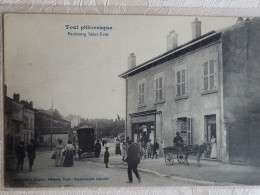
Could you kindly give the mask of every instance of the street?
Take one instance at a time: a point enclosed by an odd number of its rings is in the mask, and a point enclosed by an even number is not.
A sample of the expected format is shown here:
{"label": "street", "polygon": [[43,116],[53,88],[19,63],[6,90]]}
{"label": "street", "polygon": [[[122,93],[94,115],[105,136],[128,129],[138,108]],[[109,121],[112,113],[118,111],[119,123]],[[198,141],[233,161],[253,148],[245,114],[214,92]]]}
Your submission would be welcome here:
{"label": "street", "polygon": [[[177,181],[165,177],[147,173],[139,172],[143,181],[139,184],[134,174],[133,175],[133,184],[126,183],[128,180],[127,169],[123,169],[113,165],[109,165],[111,168],[105,168],[105,165],[102,163],[103,159],[103,150],[99,159],[97,159],[94,157],[87,157],[80,161],[74,161],[74,167],[56,167],[53,160],[50,159],[52,152],[48,151],[44,152],[38,153],[35,162],[32,173],[28,171],[28,157],[25,158],[24,167],[24,171],[17,173],[15,171],[15,167],[16,159],[9,160],[8,168],[5,176],[6,180],[6,186],[15,187],[111,187],[115,186],[119,187],[132,186],[152,186],[156,187],[165,186],[188,186],[193,184]],[[111,155],[116,155],[112,153],[114,153],[111,147]],[[122,158],[122,156],[115,156],[118,158]],[[99,162],[95,162],[96,159]]]}

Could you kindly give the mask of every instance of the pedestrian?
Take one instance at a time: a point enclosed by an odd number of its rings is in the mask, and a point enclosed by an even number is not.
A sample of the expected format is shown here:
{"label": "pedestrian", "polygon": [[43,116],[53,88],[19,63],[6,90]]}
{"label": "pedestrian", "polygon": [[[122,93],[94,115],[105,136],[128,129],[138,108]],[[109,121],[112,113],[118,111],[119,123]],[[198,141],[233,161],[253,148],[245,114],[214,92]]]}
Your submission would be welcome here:
{"label": "pedestrian", "polygon": [[106,149],[105,153],[104,154],[104,163],[106,164],[106,168],[110,168],[108,166],[109,161],[109,157],[110,155],[108,151],[109,147],[104,148]]}
{"label": "pedestrian", "polygon": [[125,141],[123,141],[122,146],[122,157],[123,155],[122,161],[126,160],[125,159],[126,153],[126,146]]}
{"label": "pedestrian", "polygon": [[30,173],[32,171],[32,167],[35,159],[36,157],[36,147],[34,141],[34,139],[30,139],[30,143],[27,147],[27,151],[29,160],[29,169]]}
{"label": "pedestrian", "polygon": [[116,155],[120,154],[121,155],[120,143],[118,139],[116,139],[116,149],[115,153]]}
{"label": "pedestrian", "polygon": [[147,144],[146,144],[148,156],[148,159],[150,157],[151,159],[152,150],[153,152],[153,147],[151,142],[151,138]]}
{"label": "pedestrian", "polygon": [[65,147],[64,150],[65,148],[64,154],[65,152],[65,156],[63,164],[64,167],[72,167],[74,163],[73,162],[73,154],[74,146],[73,146],[71,141],[68,141],[68,145],[67,143]]}
{"label": "pedestrian", "polygon": [[157,154],[158,156],[157,152],[159,149],[159,142],[158,144],[157,139],[155,139],[153,147],[153,155],[152,160],[154,157],[155,154],[156,156],[156,160],[157,158]]}
{"label": "pedestrian", "polygon": [[105,140],[103,138],[102,140],[102,145],[104,148],[104,144]]}
{"label": "pedestrian", "polygon": [[19,143],[19,147],[18,145],[16,149],[17,163],[17,169],[16,167],[17,172],[23,171],[23,166],[24,162],[25,154],[24,142],[22,141]]}
{"label": "pedestrian", "polygon": [[128,163],[128,177],[129,181],[126,183],[133,183],[132,172],[132,170],[135,174],[137,178],[139,183],[141,182],[141,177],[138,172],[137,167],[140,161],[140,152],[138,147],[134,144],[133,144],[131,140],[128,140],[128,145],[129,145],[127,153],[127,157],[125,161]]}
{"label": "pedestrian", "polygon": [[62,166],[63,152],[64,147],[62,143],[62,139],[58,139],[58,145],[57,143],[55,151],[56,155],[55,161],[56,167],[58,167]]}
{"label": "pedestrian", "polygon": [[99,158],[101,150],[101,143],[100,145],[99,140],[97,140],[97,143],[95,145],[95,157],[98,158]]}
{"label": "pedestrian", "polygon": [[176,132],[176,137],[174,137],[173,144],[174,142],[174,146],[180,147],[183,146],[184,142],[182,137],[181,137],[179,132]]}
{"label": "pedestrian", "polygon": [[217,148],[216,139],[213,135],[211,141],[211,151],[210,158],[214,159],[217,158]]}

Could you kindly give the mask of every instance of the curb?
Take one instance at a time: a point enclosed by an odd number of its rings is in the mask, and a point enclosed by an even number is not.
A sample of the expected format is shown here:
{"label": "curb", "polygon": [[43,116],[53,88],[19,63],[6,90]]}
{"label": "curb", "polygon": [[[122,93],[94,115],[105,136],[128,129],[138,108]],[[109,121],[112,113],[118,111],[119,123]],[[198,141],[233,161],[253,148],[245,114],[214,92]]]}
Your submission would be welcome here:
{"label": "curb", "polygon": [[[147,169],[142,168],[138,168],[138,171],[151,174],[157,175],[162,177],[166,177],[173,180],[182,182],[191,183],[197,185],[217,186],[243,186],[243,184],[232,183],[224,182],[214,182],[201,180],[197,180],[180,177],[175,176],[167,175],[162,174],[156,171],[154,171]],[[127,169],[127,165],[115,164],[111,164],[113,163],[109,164],[113,166],[114,168]],[[95,160],[89,160],[92,162],[102,164],[102,163],[94,161]]]}

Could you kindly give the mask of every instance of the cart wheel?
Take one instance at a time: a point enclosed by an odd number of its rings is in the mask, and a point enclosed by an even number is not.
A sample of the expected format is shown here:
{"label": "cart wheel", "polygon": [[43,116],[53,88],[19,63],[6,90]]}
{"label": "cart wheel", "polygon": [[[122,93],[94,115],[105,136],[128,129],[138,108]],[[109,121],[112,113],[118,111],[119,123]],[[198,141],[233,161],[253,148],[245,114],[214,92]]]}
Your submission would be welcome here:
{"label": "cart wheel", "polygon": [[185,162],[184,158],[184,154],[182,153],[178,153],[177,155],[177,159],[180,164],[183,164]]}
{"label": "cart wheel", "polygon": [[165,162],[167,166],[169,166],[173,165],[174,159],[173,155],[171,153],[167,153],[166,155],[165,153]]}

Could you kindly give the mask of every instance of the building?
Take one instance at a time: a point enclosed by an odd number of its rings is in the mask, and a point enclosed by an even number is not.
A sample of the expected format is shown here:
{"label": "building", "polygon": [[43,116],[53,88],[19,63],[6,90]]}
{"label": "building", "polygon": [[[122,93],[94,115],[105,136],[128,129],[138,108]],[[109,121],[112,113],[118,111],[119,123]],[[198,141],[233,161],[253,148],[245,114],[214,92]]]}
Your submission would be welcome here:
{"label": "building", "polygon": [[[19,101],[19,94],[14,94],[14,99],[10,98],[5,95],[4,116],[4,126],[5,144],[6,152],[10,152],[14,151],[16,147],[19,143],[20,141],[24,141],[22,136],[23,115],[23,110],[22,106]],[[6,86],[5,89],[6,91]]]}
{"label": "building", "polygon": [[30,102],[22,100],[21,102],[23,115],[23,123],[21,132],[22,136],[22,140],[24,141],[26,145],[30,143],[30,139],[34,139],[34,133],[35,115],[35,110],[33,108],[33,103],[31,100]]}
{"label": "building", "polygon": [[33,108],[33,102],[30,102],[22,100],[20,102],[20,94],[18,93],[14,93],[13,95],[13,99],[9,97],[6,96],[7,87],[5,86],[4,85],[5,97],[5,109],[4,126],[5,132],[4,130],[5,138],[5,146],[8,152],[9,151],[14,151],[19,142],[22,141],[26,144],[29,144],[30,140],[30,139],[34,139],[34,121],[35,111]]}
{"label": "building", "polygon": [[160,144],[160,151],[164,147],[173,145],[173,139],[176,132],[180,132],[186,144],[201,144],[201,142],[209,142],[212,136],[216,137],[217,143],[217,157],[220,161],[235,164],[260,164],[260,153],[258,152],[260,136],[260,87],[259,83],[260,75],[260,19],[256,18],[244,20],[240,17],[236,24],[227,28],[201,35],[201,22],[196,19],[192,24],[192,40],[178,47],[178,36],[174,31],[169,34],[167,44],[168,51],[146,62],[136,66],[136,58],[134,54],[130,54],[128,61],[128,70],[119,76],[126,80],[126,95],[127,135],[135,141],[139,137],[146,136],[153,141],[157,139]]}
{"label": "building", "polygon": [[36,113],[35,118],[36,116],[35,123],[35,132],[38,142],[40,146],[52,146],[54,147],[57,143],[58,138],[59,139],[63,139],[63,143],[67,143],[69,138],[70,128],[70,122],[66,120],[64,120],[57,110],[37,110]]}

